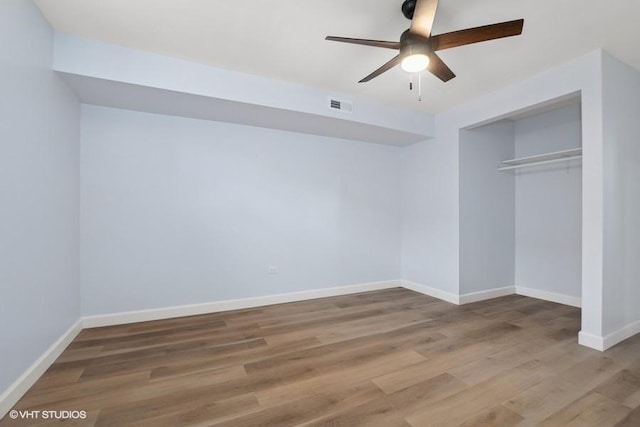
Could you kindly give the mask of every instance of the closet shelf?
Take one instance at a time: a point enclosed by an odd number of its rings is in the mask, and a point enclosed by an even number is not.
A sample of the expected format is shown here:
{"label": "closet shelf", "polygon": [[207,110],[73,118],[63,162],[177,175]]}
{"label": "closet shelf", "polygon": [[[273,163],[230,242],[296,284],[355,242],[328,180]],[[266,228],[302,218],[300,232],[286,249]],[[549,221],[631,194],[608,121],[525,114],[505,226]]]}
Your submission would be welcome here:
{"label": "closet shelf", "polygon": [[566,150],[519,158],[507,160],[500,162],[503,166],[498,168],[498,171],[507,171],[531,166],[556,163],[568,161],[582,158],[582,148],[576,148],[574,149]]}

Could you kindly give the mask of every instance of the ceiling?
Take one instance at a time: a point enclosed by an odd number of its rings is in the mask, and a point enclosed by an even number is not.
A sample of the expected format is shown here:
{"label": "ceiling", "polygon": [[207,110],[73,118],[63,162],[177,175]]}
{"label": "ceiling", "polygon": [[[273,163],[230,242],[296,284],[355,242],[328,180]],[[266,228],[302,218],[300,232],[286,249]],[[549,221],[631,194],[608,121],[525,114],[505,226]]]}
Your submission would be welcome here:
{"label": "ceiling", "polygon": [[408,75],[397,67],[369,83],[357,84],[359,80],[394,56],[394,51],[325,41],[325,35],[378,39],[396,41],[409,24],[400,11],[402,0],[251,0],[247,1],[195,0],[34,0],[57,31],[207,64],[225,69],[249,73],[312,86],[343,94],[365,97],[411,109],[438,112],[601,47],[622,61],[640,69],[640,51],[637,47],[637,18],[640,14],[640,0],[618,0],[609,2],[590,0],[441,0],[434,26],[433,34],[521,18],[525,19],[524,35],[438,52],[458,77],[445,84],[429,74],[423,75],[423,101],[418,103],[417,93],[408,91]]}

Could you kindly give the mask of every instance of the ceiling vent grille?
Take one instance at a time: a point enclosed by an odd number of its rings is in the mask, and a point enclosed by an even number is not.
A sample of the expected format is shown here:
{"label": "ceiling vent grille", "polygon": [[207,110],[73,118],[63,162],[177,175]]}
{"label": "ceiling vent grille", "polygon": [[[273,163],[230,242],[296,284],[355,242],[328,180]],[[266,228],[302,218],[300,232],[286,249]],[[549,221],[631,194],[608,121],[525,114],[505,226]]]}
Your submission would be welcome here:
{"label": "ceiling vent grille", "polygon": [[345,113],[349,113],[349,114],[353,112],[353,104],[351,101],[347,101],[333,98],[329,98],[329,108],[330,110],[339,111]]}

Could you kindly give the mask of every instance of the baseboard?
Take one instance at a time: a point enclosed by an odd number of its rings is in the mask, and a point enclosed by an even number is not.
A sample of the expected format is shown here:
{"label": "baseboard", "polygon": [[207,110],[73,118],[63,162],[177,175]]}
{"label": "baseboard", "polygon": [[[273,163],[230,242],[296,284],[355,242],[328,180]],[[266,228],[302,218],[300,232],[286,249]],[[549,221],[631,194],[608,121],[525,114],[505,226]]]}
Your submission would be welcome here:
{"label": "baseboard", "polygon": [[438,289],[414,282],[402,280],[402,285],[404,288],[454,304],[461,305],[500,297],[514,294],[515,288],[512,286],[492,289],[484,291],[470,293],[458,295]]}
{"label": "baseboard", "polygon": [[409,281],[403,280],[401,283],[404,288],[429,296],[454,304],[459,305],[460,303],[460,299],[459,295],[458,295],[434,288],[421,284]]}
{"label": "baseboard", "polygon": [[583,346],[591,348],[596,350],[603,351],[605,350],[604,339],[603,337],[595,335],[580,331],[578,335],[578,343]]}
{"label": "baseboard", "polygon": [[404,288],[430,296],[458,305],[462,305],[491,299],[515,294],[539,299],[571,306],[576,307],[581,307],[581,298],[530,288],[519,286],[510,286],[463,294],[455,294],[414,282],[403,280],[402,285]]}
{"label": "baseboard", "polygon": [[639,333],[640,333],[640,321],[636,321],[616,331],[605,336],[603,340],[603,346],[605,350],[612,347],[617,344]]}
{"label": "baseboard", "polygon": [[403,282],[396,280],[392,280],[354,285],[313,290],[282,294],[212,302],[207,303],[125,312],[102,315],[88,316],[83,318],[83,327],[88,328],[108,326],[188,316],[259,307],[277,304],[344,295],[401,287]]}
{"label": "baseboard", "polygon": [[542,290],[524,287],[520,286],[515,286],[515,292],[516,294],[544,300],[557,303],[580,308],[582,306],[582,302],[580,297],[575,297]]}
{"label": "baseboard", "polygon": [[482,291],[464,294],[459,296],[459,303],[460,305],[497,298],[505,296],[512,295],[515,293],[515,286],[508,286],[506,287],[498,288]]}
{"label": "baseboard", "polygon": [[19,400],[47,370],[79,333],[82,329],[82,321],[80,318],[55,342],[6,390],[0,396],[0,418],[1,420]]}

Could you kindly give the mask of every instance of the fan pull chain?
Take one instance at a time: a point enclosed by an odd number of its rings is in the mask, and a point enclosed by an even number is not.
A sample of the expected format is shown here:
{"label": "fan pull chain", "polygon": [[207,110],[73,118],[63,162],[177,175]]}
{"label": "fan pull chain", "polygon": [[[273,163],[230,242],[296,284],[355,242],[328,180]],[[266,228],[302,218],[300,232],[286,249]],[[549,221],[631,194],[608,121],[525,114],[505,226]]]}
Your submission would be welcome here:
{"label": "fan pull chain", "polygon": [[[418,72],[417,74],[418,78],[418,99],[421,103],[422,99],[422,88],[421,81],[422,73]],[[413,89],[413,74],[409,73],[409,90],[412,91]]]}

